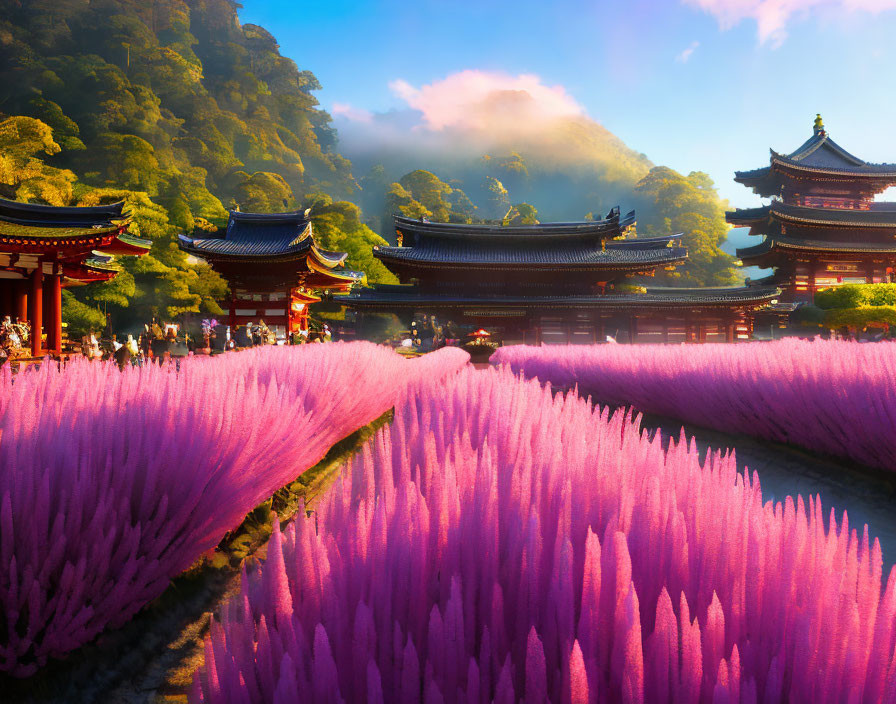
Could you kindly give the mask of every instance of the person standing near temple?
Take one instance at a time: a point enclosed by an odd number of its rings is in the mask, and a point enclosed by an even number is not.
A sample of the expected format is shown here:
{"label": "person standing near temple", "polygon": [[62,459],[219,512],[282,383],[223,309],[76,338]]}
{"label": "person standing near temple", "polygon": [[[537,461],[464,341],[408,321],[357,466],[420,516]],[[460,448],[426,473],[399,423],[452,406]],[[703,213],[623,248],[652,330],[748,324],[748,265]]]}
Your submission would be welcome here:
{"label": "person standing near temple", "polygon": [[123,371],[125,367],[130,365],[131,359],[131,350],[128,344],[118,344],[118,346],[113,353],[113,358],[119,369]]}

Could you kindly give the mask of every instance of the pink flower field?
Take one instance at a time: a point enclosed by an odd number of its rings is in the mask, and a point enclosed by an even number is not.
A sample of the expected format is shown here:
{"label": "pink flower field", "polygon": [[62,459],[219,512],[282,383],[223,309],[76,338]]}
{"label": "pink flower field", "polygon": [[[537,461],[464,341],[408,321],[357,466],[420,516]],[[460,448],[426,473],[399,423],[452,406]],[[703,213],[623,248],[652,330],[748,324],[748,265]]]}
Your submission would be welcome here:
{"label": "pink flower field", "polygon": [[[409,390],[393,420],[347,469],[311,517],[301,516],[272,538],[264,566],[244,574],[240,593],[225,605],[206,642],[205,665],[196,673],[191,702],[497,703],[586,702],[822,702],[896,702],[896,571],[891,570],[884,586],[879,542],[823,509],[818,498],[763,504],[758,478],[738,475],[733,457],[712,455],[703,464],[684,438],[664,451],[659,439],[648,439],[629,414],[597,408],[572,393],[556,395],[535,381],[522,381],[506,370],[468,371]],[[686,348],[722,379],[724,370],[761,389],[776,358],[802,361],[773,412],[801,414],[812,399],[795,409],[787,389],[821,388],[813,362],[833,353],[847,379],[861,378],[851,352],[873,362],[877,353],[850,346],[787,345],[732,347],[729,357],[712,348]],[[609,377],[622,380],[624,358],[659,360],[673,352],[623,348],[588,352],[598,379],[604,359]],[[557,373],[562,384],[576,379],[570,360]],[[683,378],[696,377],[699,363],[682,367]],[[712,393],[698,387],[695,397],[704,402]],[[760,354],[752,377],[746,360]]]}
{"label": "pink flower field", "polygon": [[450,349],[413,362],[371,343],[336,343],[295,348],[268,348],[215,358],[185,360],[178,373],[173,365],[119,369],[107,364],[73,361],[61,369],[50,362],[12,378],[8,365],[0,371],[0,670],[24,677],[97,636],[102,630],[122,625],[240,522],[248,512],[321,459],[333,444],[388,411],[410,383],[441,378],[466,364],[467,354]]}
{"label": "pink flower field", "polygon": [[643,411],[727,432],[742,433],[808,448],[888,471],[896,471],[896,345],[830,341],[789,340],[735,345],[608,345],[499,348],[492,358],[492,363],[509,365],[514,371],[587,394],[599,402],[631,406]]}

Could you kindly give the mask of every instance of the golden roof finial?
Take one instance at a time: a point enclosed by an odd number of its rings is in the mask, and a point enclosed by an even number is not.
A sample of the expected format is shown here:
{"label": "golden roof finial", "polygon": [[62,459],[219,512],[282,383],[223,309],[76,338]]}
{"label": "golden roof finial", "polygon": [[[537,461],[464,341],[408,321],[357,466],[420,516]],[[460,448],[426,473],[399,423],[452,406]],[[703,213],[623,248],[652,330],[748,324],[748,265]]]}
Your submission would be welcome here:
{"label": "golden roof finial", "polygon": [[824,126],[822,118],[820,114],[817,114],[814,123],[813,127],[815,133],[824,133]]}

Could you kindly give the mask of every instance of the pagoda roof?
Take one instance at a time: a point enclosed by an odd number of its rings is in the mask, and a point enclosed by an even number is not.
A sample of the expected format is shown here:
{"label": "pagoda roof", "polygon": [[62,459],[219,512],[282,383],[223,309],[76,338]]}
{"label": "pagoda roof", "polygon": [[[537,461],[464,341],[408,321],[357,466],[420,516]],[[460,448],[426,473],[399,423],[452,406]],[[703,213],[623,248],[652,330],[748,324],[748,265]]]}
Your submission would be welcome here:
{"label": "pagoda roof", "polygon": [[61,228],[93,228],[111,226],[113,222],[125,219],[123,212],[124,202],[98,206],[71,206],[62,207],[12,201],[0,198],[0,221],[32,227]]}
{"label": "pagoda roof", "polygon": [[295,258],[306,255],[314,245],[310,220],[307,211],[272,214],[250,213],[231,211],[225,231],[208,237],[194,238],[183,235],[179,237],[181,249],[201,256],[216,258],[232,258],[280,257]]}
{"label": "pagoda roof", "polygon": [[331,269],[345,262],[348,253],[329,251],[316,246],[308,210],[292,212],[269,214],[231,211],[226,229],[221,233],[208,237],[192,237],[179,235],[179,246],[185,251],[210,260],[241,260],[245,261],[290,260],[299,259],[309,255],[327,269]]}
{"label": "pagoda roof", "polygon": [[750,286],[731,288],[670,288],[662,287],[648,288],[645,293],[609,293],[602,295],[569,295],[547,296],[503,295],[476,296],[448,295],[422,292],[414,285],[377,285],[358,293],[339,297],[339,303],[350,307],[369,308],[409,307],[455,308],[459,306],[474,305],[493,308],[512,307],[537,309],[544,308],[579,308],[613,310],[631,310],[645,306],[651,309],[676,308],[698,306],[713,306],[760,305],[780,295],[782,290],[774,286]]}
{"label": "pagoda roof", "polygon": [[766,206],[726,212],[726,220],[736,226],[753,226],[773,219],[787,223],[856,228],[889,228],[896,227],[896,203],[873,203],[868,210],[829,208],[817,208],[788,204],[777,200]]}
{"label": "pagoda roof", "polygon": [[84,207],[60,207],[18,202],[0,199],[0,244],[13,247],[14,251],[43,253],[49,251],[66,260],[85,259],[94,250],[110,254],[142,255],[151,249],[151,242],[128,234],[126,229],[130,221],[123,213],[123,202],[108,205]]}
{"label": "pagoda roof", "polygon": [[847,180],[867,180],[891,182],[896,181],[896,164],[866,162],[847,151],[831,139],[818,118],[812,136],[790,154],[783,154],[770,149],[770,166],[746,171],[735,171],[735,181],[751,187],[756,191],[764,195],[773,195],[780,186],[775,177],[775,171],[794,172],[809,172],[824,176],[840,176]]}
{"label": "pagoda roof", "polygon": [[589,238],[606,239],[620,236],[625,229],[635,224],[635,214],[633,210],[622,216],[618,207],[614,207],[604,219],[589,221],[544,223],[512,226],[477,224],[441,223],[413,219],[397,215],[393,216],[396,229],[404,235],[410,234],[415,240],[427,236],[442,238],[475,239],[499,239],[503,241],[516,240],[523,241],[548,237],[553,238]]}
{"label": "pagoda roof", "polygon": [[599,241],[588,243],[527,242],[525,247],[514,241],[500,242],[493,241],[473,242],[452,239],[426,238],[414,247],[377,247],[373,255],[385,263],[445,268],[459,267],[590,268],[635,268],[656,267],[685,261],[688,250],[679,246],[655,246],[652,242],[646,246],[624,246],[634,244],[636,240],[620,242],[602,249]]}
{"label": "pagoda roof", "polygon": [[737,257],[741,259],[752,259],[766,255],[778,250],[789,250],[801,252],[813,252],[871,254],[896,254],[896,241],[889,243],[873,243],[799,239],[780,236],[768,237],[761,243],[750,247],[736,249]]}

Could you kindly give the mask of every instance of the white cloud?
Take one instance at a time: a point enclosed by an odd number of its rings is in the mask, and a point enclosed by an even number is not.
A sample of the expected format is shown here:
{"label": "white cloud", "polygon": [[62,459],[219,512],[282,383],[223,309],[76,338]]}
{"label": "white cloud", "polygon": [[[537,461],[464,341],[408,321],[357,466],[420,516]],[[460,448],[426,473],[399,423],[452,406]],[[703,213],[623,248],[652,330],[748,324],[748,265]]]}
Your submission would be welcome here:
{"label": "white cloud", "polygon": [[546,84],[541,77],[531,74],[514,75],[486,70],[464,70],[417,86],[401,78],[390,82],[389,88],[397,103],[395,109],[364,115],[364,120],[352,119],[358,111],[341,106],[333,109],[334,123],[339,130],[340,150],[362,169],[376,162],[401,173],[410,168],[444,168],[448,162],[466,163],[485,154],[509,154],[512,150],[539,158],[542,164],[588,164],[592,167],[614,138],[596,122],[563,86]]}
{"label": "white cloud", "polygon": [[681,63],[686,63],[694,52],[700,45],[699,41],[694,41],[686,48],[682,52],[676,56],[676,62]]}
{"label": "white cloud", "polygon": [[361,108],[357,108],[348,103],[334,102],[331,108],[331,113],[335,116],[339,116],[354,122],[371,123],[374,118],[373,113],[367,110]]}
{"label": "white cloud", "polygon": [[422,115],[422,127],[436,131],[448,128],[475,129],[491,129],[502,125],[518,127],[522,124],[533,126],[556,119],[584,115],[584,109],[561,85],[549,86],[544,84],[539,76],[532,74],[511,75],[503,73],[478,70],[465,70],[416,88],[401,78],[389,83],[390,91]]}
{"label": "white cloud", "polygon": [[745,19],[756,20],[758,37],[761,43],[780,44],[786,36],[786,26],[795,15],[807,15],[824,10],[838,10],[848,12],[862,11],[875,14],[896,8],[896,0],[684,0],[685,3],[699,8],[714,15],[723,29],[728,29]]}

